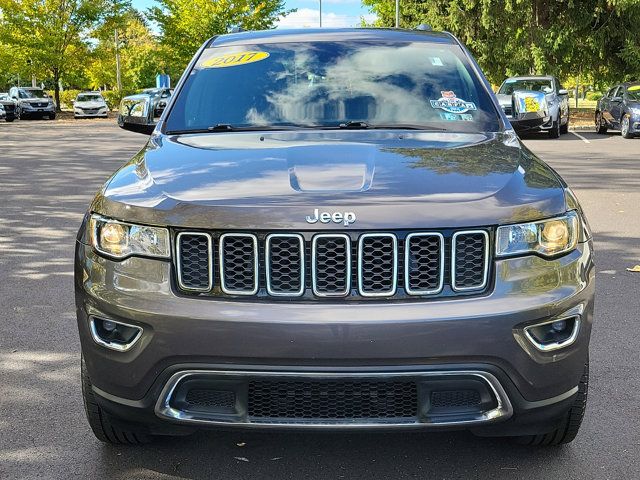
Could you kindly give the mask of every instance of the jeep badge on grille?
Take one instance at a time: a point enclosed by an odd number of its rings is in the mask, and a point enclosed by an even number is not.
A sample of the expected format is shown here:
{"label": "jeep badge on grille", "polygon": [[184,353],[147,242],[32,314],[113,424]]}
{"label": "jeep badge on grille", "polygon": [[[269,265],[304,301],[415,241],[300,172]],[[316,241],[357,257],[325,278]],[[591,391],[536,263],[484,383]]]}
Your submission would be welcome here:
{"label": "jeep badge on grille", "polygon": [[319,212],[319,209],[315,209],[313,215],[306,216],[306,221],[311,224],[315,224],[319,221],[326,224],[331,222],[338,223],[342,223],[346,227],[348,226],[356,221],[356,214],[353,212],[332,212],[334,213],[326,212]]}

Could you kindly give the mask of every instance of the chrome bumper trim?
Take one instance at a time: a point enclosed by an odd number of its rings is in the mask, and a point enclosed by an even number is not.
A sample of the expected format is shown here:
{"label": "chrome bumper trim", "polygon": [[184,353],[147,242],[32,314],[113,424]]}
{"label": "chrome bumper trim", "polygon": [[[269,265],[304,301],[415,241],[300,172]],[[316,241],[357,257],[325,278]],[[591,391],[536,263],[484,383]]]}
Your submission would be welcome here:
{"label": "chrome bumper trim", "polygon": [[[161,392],[155,406],[155,414],[160,418],[181,423],[251,427],[258,427],[310,428],[314,429],[331,428],[353,428],[357,429],[370,428],[411,428],[435,426],[460,426],[485,424],[499,420],[505,420],[512,416],[513,410],[511,403],[504,389],[496,377],[489,372],[474,370],[415,372],[351,372],[347,373],[329,372],[274,372],[252,371],[187,370],[176,373],[170,377]],[[283,423],[268,423],[264,422],[254,423],[247,421],[232,421],[212,420],[204,414],[199,415],[193,412],[187,412],[171,407],[171,401],[178,385],[184,380],[192,376],[233,377],[275,377],[288,378],[295,377],[302,378],[306,377],[338,379],[343,378],[358,378],[365,379],[369,378],[428,377],[441,377],[445,376],[458,377],[470,376],[479,378],[486,383],[496,399],[496,407],[465,420],[392,423],[315,423],[308,422],[300,423],[289,422]]]}

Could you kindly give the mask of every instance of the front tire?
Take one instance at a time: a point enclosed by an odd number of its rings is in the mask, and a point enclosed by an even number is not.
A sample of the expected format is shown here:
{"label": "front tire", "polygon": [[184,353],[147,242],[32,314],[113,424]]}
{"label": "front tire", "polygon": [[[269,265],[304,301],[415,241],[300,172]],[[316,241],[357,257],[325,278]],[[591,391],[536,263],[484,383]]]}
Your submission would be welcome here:
{"label": "front tire", "polygon": [[549,138],[554,139],[555,139],[559,138],[560,134],[560,117],[558,117],[558,119],[553,121],[552,126],[552,127],[548,132]]}
{"label": "front tire", "polygon": [[621,133],[623,138],[628,139],[633,138],[634,134],[630,133],[630,116],[627,114],[625,114],[622,119],[621,122]]}
{"label": "front tire", "polygon": [[105,443],[117,445],[140,445],[148,443],[152,440],[151,436],[140,428],[136,426],[120,422],[102,409],[97,402],[93,393],[91,382],[86,369],[83,357],[81,360],[81,370],[82,392],[86,416],[92,430],[97,439]]}
{"label": "front tire", "polygon": [[560,126],[560,133],[563,134],[567,134],[569,130],[569,117],[567,117],[567,120],[565,124]]}
{"label": "front tire", "polygon": [[598,134],[606,134],[608,129],[602,117],[602,113],[597,111],[595,120],[596,132]]}
{"label": "front tire", "polygon": [[533,446],[555,446],[572,442],[576,437],[582,423],[586,407],[587,401],[589,374],[589,367],[587,362],[584,368],[584,372],[578,386],[578,392],[573,404],[561,422],[557,429],[545,434],[537,435],[529,435],[516,437],[516,440],[519,444]]}

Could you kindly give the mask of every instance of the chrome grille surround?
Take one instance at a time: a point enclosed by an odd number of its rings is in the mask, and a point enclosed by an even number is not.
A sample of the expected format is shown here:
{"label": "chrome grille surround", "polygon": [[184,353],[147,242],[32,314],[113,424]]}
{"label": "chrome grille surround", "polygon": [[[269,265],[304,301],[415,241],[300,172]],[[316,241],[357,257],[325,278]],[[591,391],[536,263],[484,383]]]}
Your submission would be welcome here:
{"label": "chrome grille surround", "polygon": [[[345,234],[318,234],[313,236],[312,243],[312,289],[315,296],[322,297],[343,297],[349,294],[351,290],[351,240],[349,236]],[[346,259],[345,264],[345,275],[344,280],[345,286],[344,290],[334,291],[335,292],[325,291],[321,291],[318,285],[318,277],[317,273],[318,267],[317,263],[318,259],[318,240],[322,240],[324,239],[343,239],[345,243],[345,255]]]}
{"label": "chrome grille surround", "polygon": [[[358,290],[360,295],[364,297],[385,297],[392,296],[396,293],[397,285],[398,257],[398,245],[397,238],[394,234],[388,233],[367,233],[360,236],[358,242]],[[375,239],[377,238],[389,238],[392,242],[392,272],[391,287],[385,290],[367,291],[364,287],[364,273],[365,268],[364,253],[365,244],[368,239]]]}
{"label": "chrome grille surround", "polygon": [[[305,247],[304,236],[297,234],[271,234],[266,237],[265,244],[265,264],[266,288],[269,295],[276,296],[300,296],[304,294],[305,288]],[[299,247],[299,256],[300,260],[299,271],[300,271],[299,280],[300,288],[295,291],[277,291],[272,286],[272,275],[271,271],[272,263],[271,257],[272,249],[271,245],[274,239],[297,239]]]}
{"label": "chrome grille surround", "polygon": [[[214,231],[176,231],[174,235],[174,266],[177,276],[175,283],[176,288],[186,294],[216,297],[241,297],[254,296],[258,299],[316,301],[409,300],[483,294],[487,290],[491,276],[491,254],[492,230],[482,228],[457,231],[450,228],[434,231],[401,230],[382,232],[353,231],[347,232],[321,231],[279,232],[259,231],[242,233]],[[185,235],[197,235],[203,240],[184,243]],[[198,255],[182,253],[181,245],[190,246]],[[185,273],[184,265],[201,268],[200,272]],[[203,245],[205,238],[208,250],[208,262],[204,262]],[[455,259],[456,247],[461,259]]]}
{"label": "chrome grille surround", "polygon": [[[212,238],[208,233],[189,231],[179,232],[176,238],[176,250],[177,258],[176,262],[178,283],[181,289],[196,292],[203,292],[210,291],[213,287],[213,271]],[[182,246],[181,240],[183,236],[203,237],[207,239],[208,253],[208,284],[204,287],[195,287],[186,284],[184,281]]]}
{"label": "chrome grille surround", "polygon": [[[258,291],[259,286],[258,249],[258,241],[256,235],[244,233],[227,233],[220,236],[219,243],[219,254],[220,276],[221,289],[224,293],[232,295],[255,295]],[[252,240],[253,248],[252,252],[253,254],[253,288],[249,290],[247,289],[238,289],[228,288],[226,278],[226,265],[225,244],[227,240],[231,240],[235,238],[246,238]]]}
{"label": "chrome grille surround", "polygon": [[[451,286],[454,291],[460,292],[484,289],[487,285],[488,277],[489,247],[489,236],[486,230],[464,230],[462,231],[456,231],[453,235],[451,245]],[[456,270],[457,262],[457,256],[456,249],[458,236],[459,237],[465,235],[481,235],[484,239],[484,252],[482,282],[472,286],[457,286]]]}
{"label": "chrome grille surround", "polygon": [[[445,240],[443,235],[438,232],[421,232],[417,233],[411,233],[406,236],[405,240],[404,259],[404,287],[406,292],[410,295],[434,295],[439,293],[443,290],[444,284],[445,260]],[[411,256],[412,252],[411,245],[411,240],[415,238],[423,238],[425,237],[434,237],[438,238],[440,246],[439,251],[439,261],[438,286],[434,289],[411,289]]]}

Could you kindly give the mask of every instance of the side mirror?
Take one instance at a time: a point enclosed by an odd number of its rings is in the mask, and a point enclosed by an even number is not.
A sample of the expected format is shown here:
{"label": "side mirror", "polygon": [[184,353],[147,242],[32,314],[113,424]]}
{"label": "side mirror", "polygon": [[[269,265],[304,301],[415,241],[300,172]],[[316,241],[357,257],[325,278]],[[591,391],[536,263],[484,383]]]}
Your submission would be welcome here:
{"label": "side mirror", "polygon": [[153,115],[153,102],[151,97],[145,94],[141,94],[123,98],[121,102],[117,120],[120,127],[127,130],[150,135],[155,128],[156,124]]}
{"label": "side mirror", "polygon": [[612,102],[616,102],[617,103],[622,102],[623,98],[619,96],[616,96],[611,99]]}
{"label": "side mirror", "polygon": [[559,95],[568,95],[568,93],[569,93],[567,89],[560,89],[558,92]]}
{"label": "side mirror", "polygon": [[519,90],[512,93],[513,115],[514,119],[519,121],[526,120],[534,120],[547,117],[549,116],[547,103],[545,93],[537,91]]}

